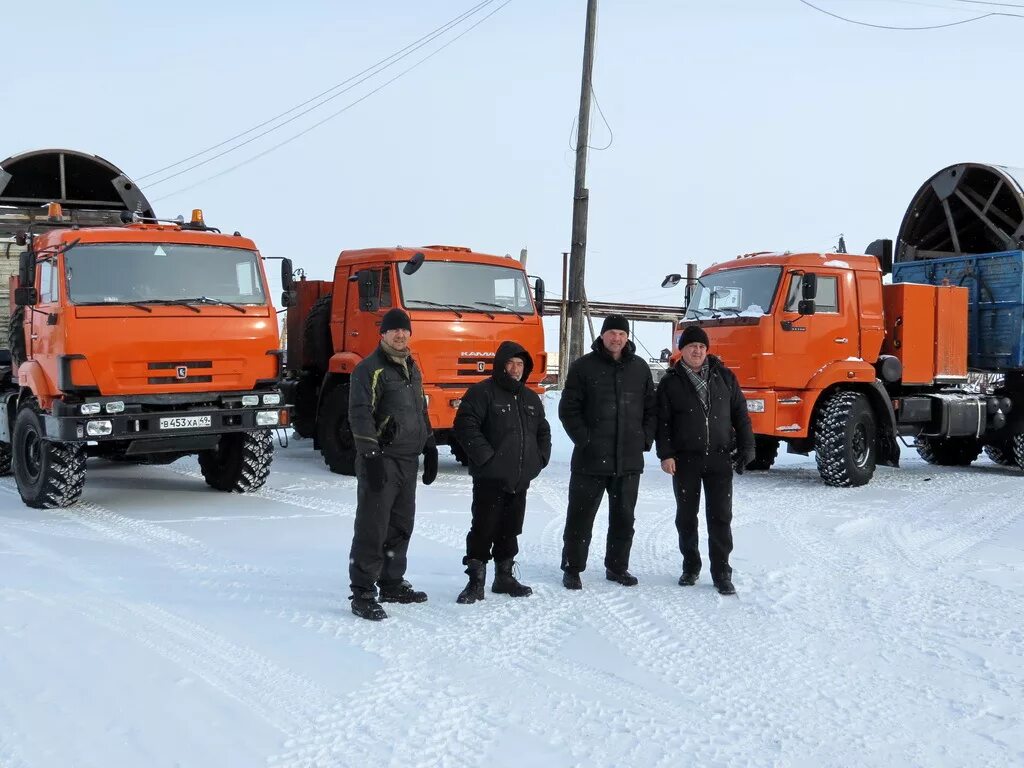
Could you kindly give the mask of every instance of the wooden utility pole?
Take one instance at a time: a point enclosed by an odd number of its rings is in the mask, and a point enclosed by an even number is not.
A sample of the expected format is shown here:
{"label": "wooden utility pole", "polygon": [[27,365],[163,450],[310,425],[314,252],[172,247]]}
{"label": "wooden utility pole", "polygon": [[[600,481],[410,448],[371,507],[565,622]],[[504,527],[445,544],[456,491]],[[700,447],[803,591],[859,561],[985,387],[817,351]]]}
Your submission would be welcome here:
{"label": "wooden utility pole", "polygon": [[586,173],[592,88],[593,59],[596,30],[597,0],[588,0],[587,9],[577,140],[571,247],[569,293],[569,362],[579,358],[583,353],[583,309],[589,193],[586,187]]}

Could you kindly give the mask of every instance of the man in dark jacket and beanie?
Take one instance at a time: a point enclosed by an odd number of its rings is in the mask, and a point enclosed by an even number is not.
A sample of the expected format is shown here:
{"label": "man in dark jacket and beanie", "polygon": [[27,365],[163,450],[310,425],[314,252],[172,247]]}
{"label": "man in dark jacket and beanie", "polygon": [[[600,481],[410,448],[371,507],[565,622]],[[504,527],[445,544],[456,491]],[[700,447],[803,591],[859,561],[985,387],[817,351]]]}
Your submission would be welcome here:
{"label": "man in dark jacket and beanie", "polygon": [[512,341],[501,342],[495,356],[491,377],[471,386],[463,397],[454,421],[455,436],[468,458],[473,484],[472,521],[466,544],[466,557],[462,560],[470,580],[456,601],[467,605],[483,599],[487,563],[493,555],[496,569],[492,592],[518,597],[532,595],[532,589],[520,583],[513,574],[514,560],[519,551],[517,537],[522,532],[528,486],[550,459],[551,434],[540,397],[525,385],[533,367],[532,358],[523,347]]}
{"label": "man in dark jacket and beanie", "polygon": [[[717,358],[708,354],[709,340],[705,331],[695,323],[686,327],[680,337],[681,358],[659,383],[657,391],[657,452],[663,470],[672,476],[677,505],[676,524],[683,561],[683,572],[679,580],[681,587],[696,584],[702,564],[699,552],[698,517],[702,483],[705,492],[710,566],[713,582],[720,594],[735,595],[729,558],[733,545],[731,528],[733,471],[740,473],[754,457],[754,439],[745,399],[735,375]],[[737,455],[734,468],[731,455],[735,436]]]}
{"label": "man in dark jacket and beanie", "polygon": [[410,353],[411,321],[406,313],[394,307],[385,314],[380,325],[380,346],[355,367],[350,381],[349,420],[356,450],[357,506],[350,557],[351,605],[353,613],[363,618],[377,621],[388,617],[376,598],[379,583],[381,602],[415,603],[427,601],[427,594],[415,590],[404,578],[407,564],[407,551],[414,523],[416,480],[419,454],[424,456],[423,483],[429,486],[436,477],[438,454],[426,407],[421,374]]}
{"label": "man in dark jacket and beanie", "polygon": [[628,339],[629,323],[622,315],[611,315],[604,320],[600,336],[592,346],[593,351],[573,362],[568,371],[559,406],[559,416],[566,432],[574,444],[562,557],[563,585],[568,589],[582,589],[580,574],[586,567],[595,516],[606,491],[609,499],[609,525],[605,558],[606,578],[626,586],[634,586],[639,582],[628,570],[633,535],[634,512],[645,453],[653,444],[656,415],[655,391],[649,365],[635,354],[635,345]]}

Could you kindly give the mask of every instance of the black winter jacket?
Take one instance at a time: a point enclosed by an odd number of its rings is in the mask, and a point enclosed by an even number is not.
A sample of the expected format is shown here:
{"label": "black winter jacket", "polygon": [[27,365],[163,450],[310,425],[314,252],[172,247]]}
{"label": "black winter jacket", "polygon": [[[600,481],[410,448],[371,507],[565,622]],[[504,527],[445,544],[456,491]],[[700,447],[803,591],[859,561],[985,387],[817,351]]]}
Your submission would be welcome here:
{"label": "black winter jacket", "polygon": [[[463,397],[454,421],[455,437],[468,456],[471,475],[475,478],[501,480],[505,491],[511,493],[523,491],[548,463],[551,451],[551,433],[540,397],[524,385],[533,368],[533,360],[524,348],[515,342],[505,341],[498,347],[490,378],[472,385]],[[503,369],[512,356],[524,359],[524,373],[521,381],[512,380]]]}
{"label": "black winter jacket", "polygon": [[386,455],[407,458],[418,456],[427,444],[434,444],[434,438],[427,411],[420,372],[411,355],[406,359],[408,373],[379,347],[375,351],[357,364],[351,376],[349,402],[349,421],[356,448],[360,456],[377,449]]}
{"label": "black winter jacket", "polygon": [[582,473],[607,476],[643,472],[644,454],[654,442],[656,415],[655,388],[648,364],[635,355],[635,345],[628,341],[619,360],[614,360],[598,337],[592,347],[593,351],[573,362],[568,371],[559,406],[559,417],[574,446],[571,469]]}
{"label": "black winter jacket", "polygon": [[745,399],[735,375],[715,356],[708,354],[710,403],[709,412],[705,412],[695,386],[684,369],[685,363],[681,360],[665,374],[657,389],[657,454],[660,459],[675,458],[684,454],[731,453],[735,433],[735,442],[740,454],[753,458],[754,439]]}

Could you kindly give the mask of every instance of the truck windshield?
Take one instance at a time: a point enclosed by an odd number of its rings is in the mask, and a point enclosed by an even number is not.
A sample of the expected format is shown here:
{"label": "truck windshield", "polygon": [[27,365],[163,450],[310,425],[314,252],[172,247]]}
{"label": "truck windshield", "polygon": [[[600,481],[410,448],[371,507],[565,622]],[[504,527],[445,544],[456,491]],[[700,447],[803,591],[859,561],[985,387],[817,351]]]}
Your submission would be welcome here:
{"label": "truck windshield", "polygon": [[693,292],[686,313],[686,318],[701,318],[737,315],[756,316],[766,314],[770,311],[778,286],[781,270],[779,266],[760,266],[721,271],[701,277]]}
{"label": "truck windshield", "polygon": [[137,303],[191,300],[204,303],[265,304],[265,296],[256,252],[250,250],[174,243],[107,243],[103,244],[79,244],[65,254],[65,276],[68,297],[72,303]]}
{"label": "truck windshield", "polygon": [[534,315],[534,308],[524,273],[520,269],[472,263],[425,261],[415,273],[407,275],[398,270],[403,303],[411,309],[443,311],[454,307],[461,311],[478,312],[488,314],[506,313],[522,315]]}

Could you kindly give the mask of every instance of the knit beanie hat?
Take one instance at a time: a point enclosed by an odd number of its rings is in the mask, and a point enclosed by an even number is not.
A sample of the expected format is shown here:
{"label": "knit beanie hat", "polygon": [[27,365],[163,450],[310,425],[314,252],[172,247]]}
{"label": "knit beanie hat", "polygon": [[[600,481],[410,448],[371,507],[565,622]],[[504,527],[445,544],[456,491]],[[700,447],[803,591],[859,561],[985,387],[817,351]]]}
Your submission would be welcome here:
{"label": "knit beanie hat", "polygon": [[612,330],[617,330],[629,333],[630,329],[627,319],[623,316],[618,314],[614,314],[606,317],[602,325],[601,334],[603,334],[607,331]]}
{"label": "knit beanie hat", "polygon": [[678,346],[681,351],[687,345],[693,343],[701,343],[708,347],[710,346],[709,339],[703,328],[696,324],[690,324],[684,329],[680,337]]}
{"label": "knit beanie hat", "polygon": [[410,317],[404,311],[398,308],[391,308],[384,316],[380,325],[380,334],[382,335],[390,330],[403,329],[407,330],[410,334],[412,333]]}

